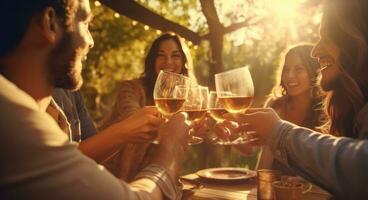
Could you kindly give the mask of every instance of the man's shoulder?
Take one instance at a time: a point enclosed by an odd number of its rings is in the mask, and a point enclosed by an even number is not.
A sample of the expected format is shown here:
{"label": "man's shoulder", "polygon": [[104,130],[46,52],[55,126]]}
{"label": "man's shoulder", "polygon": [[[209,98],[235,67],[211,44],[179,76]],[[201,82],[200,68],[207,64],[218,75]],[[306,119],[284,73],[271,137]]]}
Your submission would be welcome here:
{"label": "man's shoulder", "polygon": [[[47,114],[40,111],[38,106],[34,99],[24,92],[13,85],[3,77],[0,77],[0,122],[1,138],[1,143],[8,141],[14,140],[14,141],[35,142],[34,144],[47,142],[48,141],[52,143],[60,140],[62,144],[67,138],[65,134],[61,134],[62,132],[58,127],[55,121]],[[23,145],[29,145],[28,143]]]}
{"label": "man's shoulder", "polygon": [[[1,185],[5,188],[0,195],[7,195],[13,199],[18,196],[26,196],[31,199],[94,199],[94,197],[102,199],[104,195],[121,195],[121,187],[113,177],[103,170],[98,170],[96,163],[83,155],[77,148],[76,143],[69,142],[67,135],[59,128],[54,120],[47,114],[22,105],[13,103],[0,95],[0,160],[6,161],[2,165],[0,175]],[[72,193],[77,190],[79,193]]]}
{"label": "man's shoulder", "polygon": [[31,109],[38,109],[38,106],[34,99],[23,91],[19,89],[16,85],[11,82],[4,77],[0,75],[0,97],[2,102],[4,103],[8,103],[15,104],[30,108]]}
{"label": "man's shoulder", "polygon": [[7,199],[17,199],[17,197],[26,197],[30,199],[102,199],[105,197],[108,199],[117,199],[123,195],[121,184],[110,174],[104,170],[98,168],[95,162],[82,154],[77,148],[77,144],[69,142],[67,135],[59,128],[57,124],[47,113],[39,111],[38,106],[31,97],[0,76],[0,160],[4,161],[1,166],[0,179],[0,184],[4,188],[0,193],[1,196],[10,197]]}

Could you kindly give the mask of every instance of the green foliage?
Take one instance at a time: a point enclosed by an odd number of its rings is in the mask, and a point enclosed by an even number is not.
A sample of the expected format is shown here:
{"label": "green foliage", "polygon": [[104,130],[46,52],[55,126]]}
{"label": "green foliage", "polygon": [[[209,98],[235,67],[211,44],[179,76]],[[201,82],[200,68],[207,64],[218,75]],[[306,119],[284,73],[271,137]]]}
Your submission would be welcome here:
{"label": "green foliage", "polygon": [[85,96],[87,106],[95,120],[102,119],[114,99],[113,95],[117,88],[119,81],[126,79],[131,79],[140,75],[143,70],[143,60],[146,49],[150,43],[157,35],[156,30],[144,30],[144,26],[125,17],[117,15],[115,12],[103,6],[93,7],[95,16],[90,29],[95,42],[94,48],[90,51],[83,74],[85,81],[82,89]]}

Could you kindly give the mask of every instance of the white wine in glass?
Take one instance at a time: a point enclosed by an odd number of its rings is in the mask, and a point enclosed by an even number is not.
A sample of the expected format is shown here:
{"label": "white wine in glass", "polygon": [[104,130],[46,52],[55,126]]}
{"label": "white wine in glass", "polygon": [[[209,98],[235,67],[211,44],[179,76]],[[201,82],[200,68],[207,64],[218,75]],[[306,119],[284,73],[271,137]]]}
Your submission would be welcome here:
{"label": "white wine in glass", "polygon": [[[184,104],[185,100],[187,96],[187,92],[186,88],[190,85],[190,79],[187,77],[176,73],[161,71],[160,72],[156,80],[153,94],[155,103],[156,106],[162,115],[167,118],[180,111]],[[176,88],[180,86],[182,89],[179,93]]]}
{"label": "white wine in glass", "polygon": [[209,112],[212,118],[218,122],[220,122],[224,121],[224,115],[228,113],[228,112],[223,106],[220,102],[219,97],[218,99],[217,92],[215,91],[211,91],[209,95],[209,107],[208,105]]}
{"label": "white wine in glass", "polygon": [[[190,109],[185,111],[188,115],[188,120],[195,122],[198,122],[202,120],[206,115],[208,107],[208,100],[209,96],[208,87],[206,87],[198,85],[195,89],[199,93],[197,97],[197,100],[201,99],[200,107],[199,104],[195,105],[196,109]],[[188,96],[189,98],[189,93]]]}
{"label": "white wine in glass", "polygon": [[[215,75],[215,82],[217,94],[220,104],[230,113],[244,113],[250,106],[252,102],[254,94],[254,88],[252,79],[248,67],[242,67],[235,69],[231,70],[221,73]],[[246,143],[246,134],[240,134],[238,138],[232,138],[233,144],[239,144]]]}
{"label": "white wine in glass", "polygon": [[158,98],[154,100],[156,106],[160,112],[162,114],[165,116],[170,116],[173,114],[174,114],[179,111],[182,107],[185,101],[185,98]]}
{"label": "white wine in glass", "polygon": [[233,113],[242,113],[250,106],[253,99],[254,93],[254,88],[252,79],[248,67],[239,68],[220,73],[215,75],[215,82],[217,94],[220,102],[228,112]]}
{"label": "white wine in glass", "polygon": [[[209,97],[209,111],[210,115],[216,122],[216,124],[219,123],[223,122],[225,120],[224,115],[228,113],[229,113],[220,102],[219,97],[218,99],[217,92],[215,91],[211,91]],[[209,138],[211,142],[216,144],[223,145],[232,145],[232,141],[230,139],[220,138],[212,131],[210,131]]]}
{"label": "white wine in glass", "polygon": [[245,111],[251,105],[253,98],[253,97],[234,96],[227,97],[227,96],[225,97],[220,97],[219,100],[220,102],[228,112],[233,113],[241,113]]}
{"label": "white wine in glass", "polygon": [[[192,86],[188,88],[188,94],[183,106],[182,111],[187,113],[188,114],[188,118],[187,119],[189,122],[193,124],[197,123],[201,123],[201,120],[205,117],[207,112],[208,94],[208,89],[209,88],[200,86],[196,85],[198,86]],[[204,138],[194,135],[195,131],[196,130],[192,129],[189,132],[190,137],[188,141],[189,145],[198,144],[202,143]]]}

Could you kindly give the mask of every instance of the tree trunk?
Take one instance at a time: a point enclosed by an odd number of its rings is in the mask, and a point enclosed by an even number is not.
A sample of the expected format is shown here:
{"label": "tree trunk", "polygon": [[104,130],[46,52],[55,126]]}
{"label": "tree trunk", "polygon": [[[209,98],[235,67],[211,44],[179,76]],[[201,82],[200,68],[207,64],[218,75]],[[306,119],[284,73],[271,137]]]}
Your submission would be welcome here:
{"label": "tree trunk", "polygon": [[209,30],[210,51],[210,58],[209,81],[209,85],[210,89],[214,89],[214,74],[223,71],[223,67],[222,54],[223,46],[224,28],[220,22],[214,3],[214,0],[200,0],[202,11],[207,21],[208,26]]}

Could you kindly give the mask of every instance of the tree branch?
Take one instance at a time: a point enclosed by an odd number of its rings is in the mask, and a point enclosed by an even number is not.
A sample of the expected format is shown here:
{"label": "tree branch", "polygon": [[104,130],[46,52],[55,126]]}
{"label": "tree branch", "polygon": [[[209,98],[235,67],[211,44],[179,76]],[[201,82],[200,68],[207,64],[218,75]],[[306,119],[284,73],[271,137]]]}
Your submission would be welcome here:
{"label": "tree branch", "polygon": [[247,19],[242,22],[235,23],[230,25],[226,27],[225,26],[223,32],[225,33],[229,33],[241,28],[248,26],[251,26],[256,24],[259,22],[255,23],[250,23],[250,22],[253,18],[251,17]]}
{"label": "tree branch", "polygon": [[147,25],[153,28],[160,30],[164,32],[169,31],[175,32],[187,40],[191,41],[194,44],[199,44],[201,38],[198,33],[194,32],[187,28],[181,25],[171,21],[157,14],[141,5],[133,0],[101,0],[101,3],[109,7],[122,15]]}
{"label": "tree branch", "polygon": [[[255,25],[259,23],[260,21],[254,23],[250,23],[253,18],[249,18],[241,22],[232,24],[226,27],[225,27],[220,23],[215,6],[213,0],[200,0],[203,13],[205,16],[210,29],[208,33],[202,36],[195,32],[181,25],[166,19],[160,15],[155,13],[141,5],[133,0],[101,0],[101,3],[109,7],[122,15],[147,25],[153,28],[163,31],[163,32],[170,31],[174,32],[182,36],[182,37],[196,45],[200,43],[202,39],[203,40],[209,40],[210,33],[219,34],[225,34],[234,31],[243,27]],[[311,1],[321,1],[319,0],[308,0]]]}
{"label": "tree branch", "polygon": [[[226,27],[223,27],[221,31],[224,34],[230,33],[244,27],[248,27],[256,25],[264,21],[264,19],[256,22],[251,23],[250,21],[253,19],[249,18],[241,22],[235,23],[230,25]],[[202,40],[208,40],[209,38],[209,33],[205,34],[206,35],[201,36]]]}

